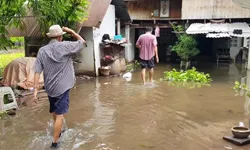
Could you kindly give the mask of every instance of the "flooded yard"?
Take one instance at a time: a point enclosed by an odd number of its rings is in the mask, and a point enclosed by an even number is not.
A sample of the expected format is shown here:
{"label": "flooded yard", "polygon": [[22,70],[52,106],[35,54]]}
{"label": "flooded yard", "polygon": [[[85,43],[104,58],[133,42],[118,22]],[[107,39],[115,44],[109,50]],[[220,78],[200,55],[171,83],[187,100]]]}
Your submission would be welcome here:
{"label": "flooded yard", "polygon": [[[222,150],[227,149],[246,150],[250,149],[250,146],[237,147],[222,140],[222,136],[231,135],[231,127],[236,126],[242,120],[247,126],[250,108],[250,100],[244,96],[235,96],[235,92],[232,89],[235,80],[239,80],[248,74],[239,66],[224,64],[217,66],[213,64],[201,64],[197,69],[211,74],[213,81],[210,86],[206,86],[201,88],[191,89],[171,86],[166,82],[160,82],[163,72],[179,66],[167,65],[158,65],[155,72],[155,82],[153,86],[149,85],[143,86],[140,77],[140,71],[133,73],[133,78],[131,82],[127,82],[122,77],[107,78],[105,77],[95,78],[88,81],[79,81],[76,88],[71,90],[71,98],[69,114],[65,117],[69,128],[61,137],[61,150],[71,150],[75,149],[84,150],[146,150],[150,149],[155,150]],[[41,94],[38,104],[32,104],[29,97],[27,102],[27,106],[21,106],[15,117],[7,117],[0,120],[0,150],[42,150],[49,149],[52,137],[50,136],[48,124],[50,124],[51,115],[48,112],[49,107],[46,95]]]}

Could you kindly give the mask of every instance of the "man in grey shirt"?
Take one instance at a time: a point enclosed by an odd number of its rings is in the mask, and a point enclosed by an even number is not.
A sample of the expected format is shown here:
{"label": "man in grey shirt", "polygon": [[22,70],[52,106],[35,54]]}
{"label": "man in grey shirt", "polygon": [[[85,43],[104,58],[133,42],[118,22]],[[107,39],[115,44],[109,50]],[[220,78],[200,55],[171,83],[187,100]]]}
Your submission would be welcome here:
{"label": "man in grey shirt", "polygon": [[[50,105],[50,113],[53,113],[54,127],[53,141],[51,147],[52,148],[58,148],[58,140],[61,134],[62,126],[63,126],[64,114],[68,112],[69,104],[69,90],[74,86],[75,82],[75,77],[72,59],[71,57],[82,50],[85,43],[84,39],[80,35],[76,33],[71,29],[66,27],[61,28],[58,24],[51,26],[47,35],[51,40],[47,45],[40,48],[37,57],[34,67],[35,74],[34,81],[34,95],[35,101],[37,98],[38,84],[40,75],[43,71],[44,77],[44,81],[45,91],[47,92]],[[65,33],[71,34],[78,41],[62,41]]]}

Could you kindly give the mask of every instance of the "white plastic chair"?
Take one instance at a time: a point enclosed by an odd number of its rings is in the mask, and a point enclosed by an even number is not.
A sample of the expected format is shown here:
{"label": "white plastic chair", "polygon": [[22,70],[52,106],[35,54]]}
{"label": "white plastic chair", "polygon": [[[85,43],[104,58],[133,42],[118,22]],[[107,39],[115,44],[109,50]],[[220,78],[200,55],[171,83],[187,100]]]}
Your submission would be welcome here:
{"label": "white plastic chair", "polygon": [[[0,87],[0,112],[8,111],[9,110],[18,108],[18,107],[15,97],[13,90],[9,87]],[[5,100],[10,101],[10,100],[13,101],[5,104]]]}

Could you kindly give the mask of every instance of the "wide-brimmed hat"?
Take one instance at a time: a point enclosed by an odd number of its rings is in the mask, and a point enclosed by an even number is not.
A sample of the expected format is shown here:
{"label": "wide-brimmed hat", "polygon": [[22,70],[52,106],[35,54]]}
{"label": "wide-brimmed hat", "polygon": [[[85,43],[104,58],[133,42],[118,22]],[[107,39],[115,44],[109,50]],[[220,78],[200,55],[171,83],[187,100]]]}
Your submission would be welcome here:
{"label": "wide-brimmed hat", "polygon": [[52,25],[49,29],[49,31],[46,35],[49,37],[57,37],[62,35],[66,33],[67,32],[63,32],[62,28],[58,25]]}

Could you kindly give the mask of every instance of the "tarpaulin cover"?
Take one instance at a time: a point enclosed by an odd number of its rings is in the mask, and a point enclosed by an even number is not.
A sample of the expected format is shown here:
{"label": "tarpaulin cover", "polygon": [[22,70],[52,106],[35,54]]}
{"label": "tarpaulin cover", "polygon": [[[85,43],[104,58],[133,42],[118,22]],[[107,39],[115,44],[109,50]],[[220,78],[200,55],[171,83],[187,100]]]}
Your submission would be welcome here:
{"label": "tarpaulin cover", "polygon": [[[14,60],[6,66],[6,67],[3,74],[3,80],[1,81],[4,86],[16,87],[18,86],[24,89],[28,89],[33,88],[34,80],[34,74],[33,67],[35,63],[36,59],[37,58],[31,57],[24,57],[22,58],[18,58]],[[44,84],[43,78],[43,74],[41,74],[39,82],[39,86],[42,87]]]}

